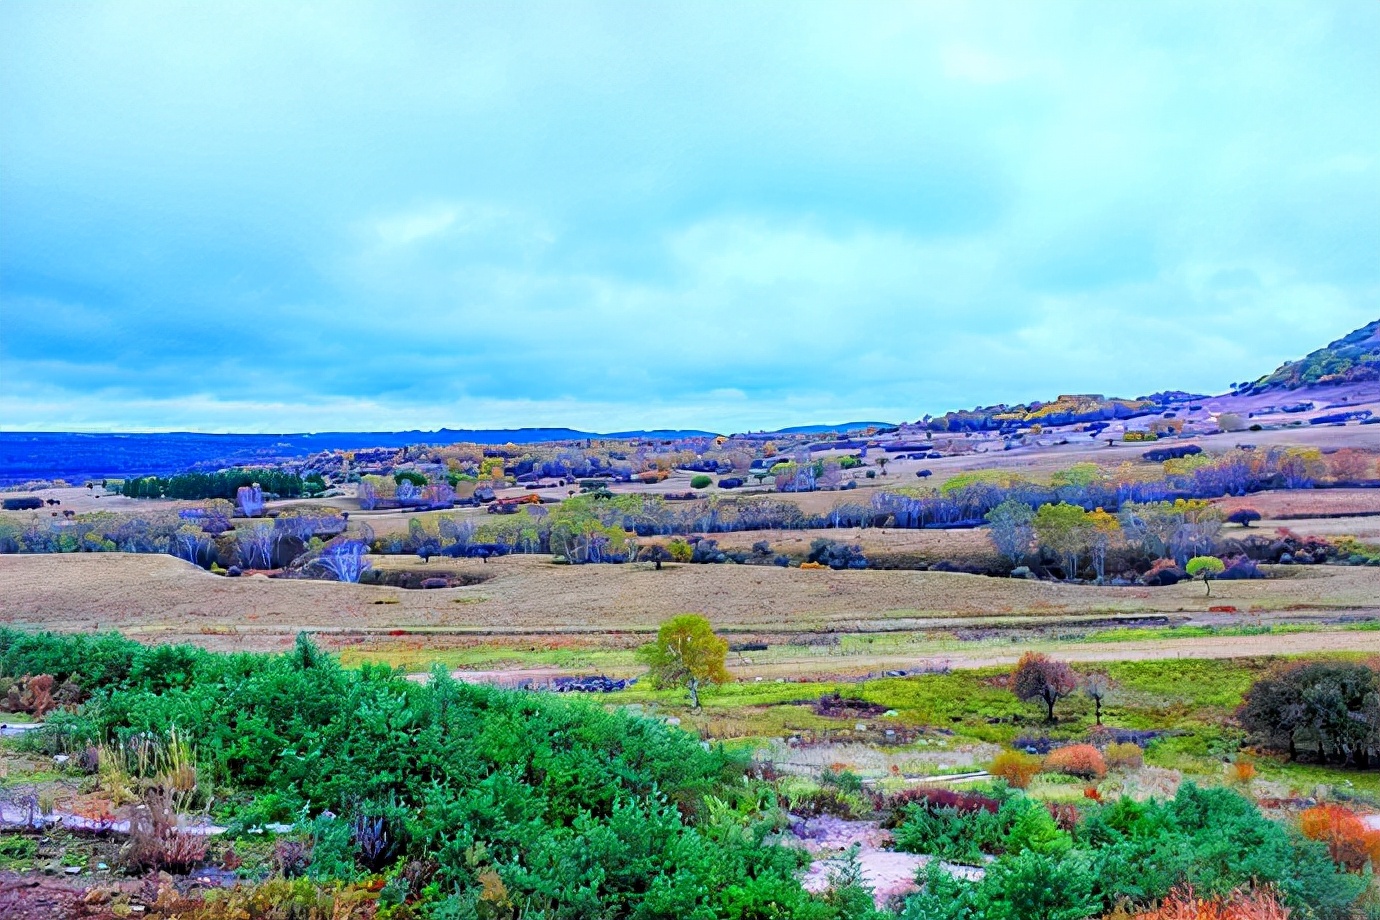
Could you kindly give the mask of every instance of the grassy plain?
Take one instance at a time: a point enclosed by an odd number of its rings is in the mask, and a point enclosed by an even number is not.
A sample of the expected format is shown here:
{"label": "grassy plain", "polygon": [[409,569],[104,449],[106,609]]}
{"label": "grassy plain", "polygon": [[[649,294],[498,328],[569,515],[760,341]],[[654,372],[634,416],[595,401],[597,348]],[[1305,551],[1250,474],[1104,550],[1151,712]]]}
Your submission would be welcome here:
{"label": "grassy plain", "polygon": [[[855,676],[890,669],[991,666],[1013,661],[1027,647],[1039,647],[1082,662],[1154,657],[1229,657],[1344,650],[1380,653],[1380,632],[1352,629],[1347,623],[1380,616],[1380,569],[1369,567],[1280,568],[1268,580],[1218,583],[1209,599],[1195,583],[1157,588],[1115,588],[918,571],[812,571],[771,566],[633,565],[571,567],[542,556],[510,556],[489,561],[435,560],[425,566],[411,557],[380,557],[379,566],[458,570],[486,581],[469,587],[425,591],[260,577],[223,578],[163,555],[76,554],[0,557],[0,623],[62,631],[118,630],[147,642],[188,642],[216,649],[281,649],[301,630],[313,632],[351,661],[382,660],[420,671],[437,662],[456,668],[636,672],[631,653],[671,614],[702,612],[735,644],[767,644],[767,650],[736,653],[730,664],[744,678]],[[1177,635],[1170,627],[1187,624],[1227,631]]]}

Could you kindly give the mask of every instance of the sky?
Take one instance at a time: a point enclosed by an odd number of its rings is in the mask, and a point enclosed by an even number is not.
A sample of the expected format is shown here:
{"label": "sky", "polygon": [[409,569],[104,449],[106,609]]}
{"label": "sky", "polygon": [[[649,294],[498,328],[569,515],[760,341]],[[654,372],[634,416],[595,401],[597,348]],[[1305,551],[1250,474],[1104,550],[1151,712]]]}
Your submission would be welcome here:
{"label": "sky", "polygon": [[745,4],[613,2],[159,3],[0,0],[0,429],[264,432],[563,425],[597,431],[674,426],[726,431],[857,420],[903,421],[954,409],[1088,392],[1133,396],[1169,388],[1218,393],[1380,317],[1380,4],[1373,2],[818,2]]}

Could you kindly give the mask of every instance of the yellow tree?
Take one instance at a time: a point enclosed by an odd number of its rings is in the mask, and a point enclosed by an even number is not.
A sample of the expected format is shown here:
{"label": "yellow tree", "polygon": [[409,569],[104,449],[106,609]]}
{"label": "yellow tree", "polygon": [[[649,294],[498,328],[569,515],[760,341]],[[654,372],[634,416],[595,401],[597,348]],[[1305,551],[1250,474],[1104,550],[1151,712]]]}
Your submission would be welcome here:
{"label": "yellow tree", "polygon": [[1081,506],[1061,502],[1057,504],[1045,504],[1038,509],[1033,519],[1033,524],[1038,544],[1042,549],[1046,549],[1060,559],[1066,579],[1071,580],[1078,578],[1078,561],[1091,545],[1091,529],[1088,519],[1088,514]]}
{"label": "yellow tree", "polygon": [[689,691],[692,708],[699,709],[699,689],[702,684],[723,684],[732,680],[724,665],[729,643],[715,635],[708,620],[696,614],[684,614],[670,619],[660,626],[656,641],[639,649],[639,658],[650,667],[649,678],[656,688],[683,686]]}
{"label": "yellow tree", "polygon": [[1089,546],[1098,582],[1105,580],[1106,557],[1108,549],[1121,539],[1122,528],[1116,515],[1110,513],[1099,507],[1087,515],[1086,520],[1090,535]]}

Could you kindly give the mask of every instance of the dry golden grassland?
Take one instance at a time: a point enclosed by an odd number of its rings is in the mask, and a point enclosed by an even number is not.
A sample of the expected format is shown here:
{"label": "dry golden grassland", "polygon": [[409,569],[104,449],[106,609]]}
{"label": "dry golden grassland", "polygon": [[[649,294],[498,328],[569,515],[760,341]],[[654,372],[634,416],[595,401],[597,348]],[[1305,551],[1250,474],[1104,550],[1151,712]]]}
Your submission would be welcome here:
{"label": "dry golden grassland", "polygon": [[[669,565],[657,572],[648,564],[583,566],[554,565],[546,556],[508,556],[485,563],[469,560],[432,561],[431,569],[450,568],[489,578],[475,586],[422,591],[300,580],[219,577],[164,555],[75,554],[0,557],[0,623],[58,630],[116,629],[149,641],[190,641],[214,647],[279,649],[301,629],[329,632],[430,632],[512,639],[524,636],[585,635],[608,647],[626,647],[628,634],[644,636],[671,615],[687,611],[704,612],[719,629],[732,634],[891,633],[980,624],[995,626],[1023,619],[1054,624],[1071,617],[1206,613],[1212,605],[1231,605],[1252,622],[1287,613],[1292,620],[1380,609],[1380,569],[1363,567],[1282,568],[1270,580],[1217,583],[1210,599],[1196,582],[1161,588],[1111,588],[917,571],[817,571],[761,566]],[[377,560],[385,567],[422,566],[419,561],[396,557]],[[1298,636],[1266,637],[1284,651]]]}

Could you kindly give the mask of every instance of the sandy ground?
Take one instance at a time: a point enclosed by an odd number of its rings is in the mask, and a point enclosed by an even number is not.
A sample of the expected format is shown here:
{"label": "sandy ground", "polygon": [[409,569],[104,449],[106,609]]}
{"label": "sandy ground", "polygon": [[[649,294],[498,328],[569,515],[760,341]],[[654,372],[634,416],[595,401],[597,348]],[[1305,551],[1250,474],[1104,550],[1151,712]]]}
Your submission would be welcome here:
{"label": "sandy ground", "polygon": [[[865,885],[873,890],[875,904],[882,908],[891,898],[917,891],[916,876],[934,857],[891,851],[891,834],[880,829],[875,822],[849,821],[829,816],[794,820],[791,833],[795,840],[815,858],[802,880],[807,891],[822,892],[831,887],[832,878],[842,867],[840,856],[854,846],[859,847],[856,855]],[[961,878],[976,879],[982,876],[983,870],[941,863],[946,872]]]}
{"label": "sandy ground", "polygon": [[1217,583],[1211,599],[1194,583],[1156,589],[1097,587],[914,571],[810,571],[763,566],[669,565],[657,572],[649,564],[575,567],[553,564],[544,556],[512,556],[489,561],[448,561],[448,566],[490,578],[471,587],[422,591],[299,580],[218,577],[166,555],[83,554],[0,557],[0,622],[34,628],[73,630],[117,629],[151,640],[184,640],[225,647],[279,647],[301,629],[335,631],[407,629],[479,635],[582,634],[610,636],[650,631],[672,614],[700,611],[725,632],[898,631],[950,626],[958,620],[993,622],[1017,616],[1053,621],[1067,616],[1206,613],[1212,605],[1233,605],[1245,614],[1287,611],[1294,617],[1380,608],[1380,569],[1361,567],[1284,568],[1276,571],[1290,576],[1258,581]]}

